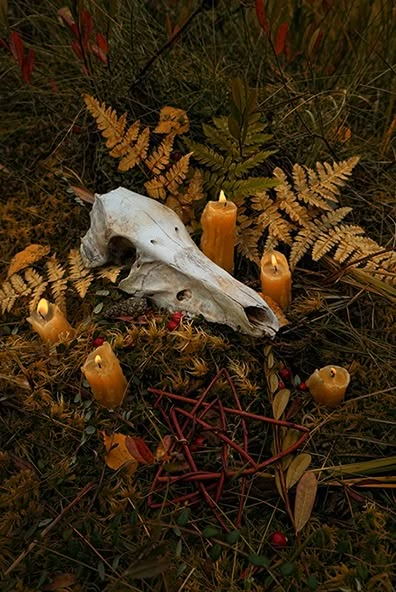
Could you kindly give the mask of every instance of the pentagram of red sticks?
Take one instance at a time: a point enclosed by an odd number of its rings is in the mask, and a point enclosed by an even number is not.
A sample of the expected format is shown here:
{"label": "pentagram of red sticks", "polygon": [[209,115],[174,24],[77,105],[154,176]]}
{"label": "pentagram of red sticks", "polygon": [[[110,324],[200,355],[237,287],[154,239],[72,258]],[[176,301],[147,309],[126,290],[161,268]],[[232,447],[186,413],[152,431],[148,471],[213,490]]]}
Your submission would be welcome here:
{"label": "pentagram of red sticks", "polygon": [[[175,504],[196,504],[202,497],[211,509],[218,521],[227,532],[229,530],[218,510],[218,503],[222,495],[225,483],[228,479],[241,477],[240,499],[236,523],[237,527],[240,526],[246,495],[246,481],[248,476],[252,475],[294,451],[307,439],[309,431],[306,427],[290,422],[267,417],[243,410],[233,382],[227,370],[222,368],[197,400],[153,388],[148,388],[149,392],[157,395],[156,405],[175,440],[168,453],[181,451],[189,470],[179,475],[172,475],[166,472],[164,465],[160,466],[153,481],[148,498],[148,503],[151,508],[161,508]],[[301,431],[301,436],[295,444],[273,456],[259,462],[255,461],[249,453],[249,434],[247,420],[254,420]],[[198,469],[191,444],[194,440],[196,429],[202,429],[216,437],[221,445],[221,471],[207,471]],[[225,377],[230,387],[235,405],[234,407],[225,407],[217,396],[210,403],[206,400],[212,388],[221,376]],[[170,485],[188,482],[194,486],[194,491],[177,496],[172,499],[164,499],[158,502],[153,498],[165,491],[169,496]],[[238,445],[227,433],[227,419],[233,416],[240,417],[243,443]],[[190,410],[174,405],[169,411],[164,409],[163,404],[165,399],[193,406]],[[243,465],[236,468],[230,465],[230,450],[234,450],[241,458]],[[215,425],[208,423],[205,418],[209,411],[215,411],[219,418]]]}

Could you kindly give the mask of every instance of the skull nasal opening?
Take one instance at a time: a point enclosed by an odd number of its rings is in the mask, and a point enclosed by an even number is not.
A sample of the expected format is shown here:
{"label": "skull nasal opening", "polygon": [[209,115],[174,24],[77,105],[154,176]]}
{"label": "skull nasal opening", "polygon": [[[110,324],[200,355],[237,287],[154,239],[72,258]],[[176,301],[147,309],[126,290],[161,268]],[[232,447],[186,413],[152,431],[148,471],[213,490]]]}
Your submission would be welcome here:
{"label": "skull nasal opening", "polygon": [[268,323],[269,319],[266,311],[261,308],[255,307],[245,307],[244,311],[250,323],[255,326],[259,326],[264,323]]}
{"label": "skull nasal opening", "polygon": [[136,258],[136,249],[132,242],[128,239],[122,236],[113,236],[110,240],[108,244],[108,253],[110,262],[116,265],[126,265],[131,266],[135,262]]}

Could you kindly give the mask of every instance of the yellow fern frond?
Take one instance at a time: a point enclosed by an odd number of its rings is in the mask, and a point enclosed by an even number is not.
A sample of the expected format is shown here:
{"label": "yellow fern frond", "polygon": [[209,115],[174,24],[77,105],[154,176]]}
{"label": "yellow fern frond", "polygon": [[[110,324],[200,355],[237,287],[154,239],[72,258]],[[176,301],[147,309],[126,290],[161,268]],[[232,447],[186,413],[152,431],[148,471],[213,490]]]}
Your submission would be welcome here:
{"label": "yellow fern frond", "polygon": [[144,184],[145,189],[149,197],[157,199],[165,200],[166,196],[166,191],[164,185],[166,179],[162,176],[152,179]]}
{"label": "yellow fern frond", "polygon": [[101,270],[97,272],[97,277],[102,279],[106,279],[110,281],[111,283],[115,283],[122,269],[122,267],[114,266]]}
{"label": "yellow fern frond", "polygon": [[0,298],[1,310],[2,314],[6,313],[11,311],[18,296],[14,288],[9,280],[6,280],[2,285],[0,289]]}
{"label": "yellow fern frond", "polygon": [[139,134],[140,126],[140,120],[137,120],[131,125],[120,142],[109,153],[111,157],[118,158],[124,156],[128,152],[132,145],[136,140]]}
{"label": "yellow fern frond", "polygon": [[25,279],[31,288],[32,292],[31,297],[29,304],[29,308],[30,312],[36,310],[38,303],[45,291],[48,284],[44,279],[37,271],[32,268],[28,268],[24,274]]}
{"label": "yellow fern frond", "polygon": [[259,265],[260,261],[260,257],[258,249],[258,242],[261,234],[257,232],[257,228],[247,228],[242,231],[239,226],[238,228],[236,242],[237,247],[240,254],[258,265]]}
{"label": "yellow fern frond", "polygon": [[105,103],[100,104],[98,100],[86,93],[83,98],[88,110],[96,120],[98,128],[101,130],[103,137],[107,139],[106,146],[108,148],[112,148],[122,140],[124,134],[126,122],[126,112],[118,118],[116,111],[109,107],[107,109]]}
{"label": "yellow fern frond", "polygon": [[203,176],[201,171],[196,170],[193,175],[189,182],[187,191],[180,199],[183,204],[187,204],[196,201],[204,199],[203,182]]}
{"label": "yellow fern frond", "polygon": [[53,296],[56,304],[64,311],[65,305],[65,292],[67,288],[67,279],[63,276],[65,276],[66,270],[57,260],[55,254],[47,261],[46,266],[47,270],[48,278]]}
{"label": "yellow fern frond", "polygon": [[153,132],[160,134],[176,134],[180,135],[183,134],[189,130],[189,120],[186,111],[169,106],[166,106],[161,109],[160,114],[159,123]]}
{"label": "yellow fern frond", "polygon": [[293,244],[291,250],[289,259],[289,263],[292,270],[293,270],[298,262],[304,255],[312,245],[315,239],[315,225],[310,225],[301,229],[293,240]]}
{"label": "yellow fern frond", "polygon": [[77,292],[80,297],[84,298],[87,292],[89,287],[94,279],[93,273],[88,269],[84,265],[79,249],[72,249],[68,255],[69,266],[70,272],[69,279],[73,285]]}
{"label": "yellow fern frond", "polygon": [[284,172],[278,167],[276,167],[273,172],[275,178],[278,179],[279,183],[275,188],[275,192],[277,197],[276,201],[277,201],[279,209],[285,211],[291,220],[301,226],[305,226],[309,223],[310,217],[306,208],[297,202],[297,198]]}
{"label": "yellow fern frond", "polygon": [[169,170],[165,175],[166,180],[165,185],[170,193],[176,193],[178,187],[185,178],[188,170],[189,165],[189,161],[192,153],[188,153],[180,158]]}
{"label": "yellow fern frond", "polygon": [[147,126],[140,134],[137,139],[135,144],[131,147],[129,149],[125,156],[121,160],[118,166],[118,170],[123,172],[127,171],[131,169],[145,159],[147,154],[149,144],[150,134],[150,130]]}
{"label": "yellow fern frond", "polygon": [[351,255],[356,249],[355,236],[364,234],[364,229],[358,226],[344,225],[337,227],[338,246],[332,258],[338,263],[344,263]]}
{"label": "yellow fern frond", "polygon": [[18,297],[23,296],[30,294],[31,290],[31,288],[24,280],[19,274],[13,274],[9,279],[10,282],[14,290]]}
{"label": "yellow fern frond", "polygon": [[168,134],[163,140],[156,151],[155,151],[145,160],[145,164],[154,175],[158,175],[169,163],[171,153],[173,146],[175,135],[173,134]]}

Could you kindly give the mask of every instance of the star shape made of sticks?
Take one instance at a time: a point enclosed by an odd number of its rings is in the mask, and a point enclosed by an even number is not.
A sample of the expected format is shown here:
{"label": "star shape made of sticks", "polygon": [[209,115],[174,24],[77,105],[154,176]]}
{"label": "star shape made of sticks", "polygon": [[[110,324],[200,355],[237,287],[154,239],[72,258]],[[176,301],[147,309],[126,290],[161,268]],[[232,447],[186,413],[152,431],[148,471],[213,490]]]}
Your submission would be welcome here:
{"label": "star shape made of sticks", "polygon": [[[288,421],[280,420],[252,413],[242,408],[235,386],[227,370],[222,368],[197,400],[153,388],[148,388],[149,392],[157,396],[155,407],[158,408],[174,439],[168,453],[181,453],[187,470],[181,474],[173,475],[167,472],[164,464],[159,467],[151,486],[147,504],[152,508],[160,508],[176,504],[196,504],[203,498],[211,509],[218,521],[227,532],[229,530],[218,510],[218,504],[223,492],[225,483],[231,479],[241,478],[240,499],[236,524],[239,528],[246,497],[246,482],[248,477],[255,474],[271,464],[278,461],[294,451],[307,439],[309,432],[308,428]],[[248,420],[267,423],[300,431],[301,435],[297,442],[288,448],[269,458],[256,462],[249,453],[249,441]],[[191,444],[194,440],[197,429],[203,430],[219,441],[221,468],[216,471],[206,471],[198,467],[196,458]],[[234,407],[224,406],[218,395],[209,402],[208,397],[214,385],[224,375],[231,389],[234,402]],[[173,498],[157,501],[153,498],[164,493],[169,496],[170,487],[183,483],[191,483],[194,491],[177,495]],[[240,418],[243,443],[239,444],[229,434],[229,420],[232,416]],[[230,450],[238,454],[244,464],[236,467],[230,463]],[[216,412],[218,419],[216,425],[209,423],[207,417],[210,412]],[[169,411],[163,407],[166,400],[175,402]],[[190,411],[184,406],[191,406]]]}

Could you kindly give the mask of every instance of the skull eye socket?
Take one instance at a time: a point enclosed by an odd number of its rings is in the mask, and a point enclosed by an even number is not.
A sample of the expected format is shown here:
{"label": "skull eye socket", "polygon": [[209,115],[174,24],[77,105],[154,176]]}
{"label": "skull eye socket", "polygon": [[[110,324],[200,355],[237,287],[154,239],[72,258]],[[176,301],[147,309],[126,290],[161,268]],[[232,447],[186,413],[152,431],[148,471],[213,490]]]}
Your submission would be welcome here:
{"label": "skull eye socket", "polygon": [[108,245],[108,249],[109,259],[111,263],[118,265],[126,265],[131,266],[135,262],[136,258],[136,250],[134,246],[131,241],[126,238],[122,236],[115,236],[110,239]]}
{"label": "skull eye socket", "polygon": [[187,289],[183,290],[182,290],[177,293],[176,297],[178,301],[182,301],[191,299],[192,295],[192,294],[191,290]]}

